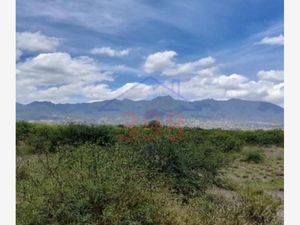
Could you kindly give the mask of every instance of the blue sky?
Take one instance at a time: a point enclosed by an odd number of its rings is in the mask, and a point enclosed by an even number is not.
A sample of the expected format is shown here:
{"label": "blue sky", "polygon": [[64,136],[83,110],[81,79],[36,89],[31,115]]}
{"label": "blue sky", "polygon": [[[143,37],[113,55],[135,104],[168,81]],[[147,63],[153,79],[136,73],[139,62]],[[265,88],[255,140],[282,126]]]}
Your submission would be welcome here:
{"label": "blue sky", "polygon": [[[37,100],[59,102],[88,102],[114,98],[127,89],[138,83],[146,76],[152,76],[168,85],[174,79],[181,81],[181,93],[191,100],[208,98],[227,99],[235,97],[244,99],[268,101],[283,106],[283,41],[284,37],[283,0],[229,0],[225,1],[211,0],[189,0],[185,1],[173,0],[105,0],[101,1],[91,0],[74,0],[70,1],[56,0],[17,0],[17,82],[17,101],[25,103]],[[164,93],[163,89],[154,94],[150,84],[141,84],[138,90],[134,90],[127,97],[135,100],[154,97]]]}

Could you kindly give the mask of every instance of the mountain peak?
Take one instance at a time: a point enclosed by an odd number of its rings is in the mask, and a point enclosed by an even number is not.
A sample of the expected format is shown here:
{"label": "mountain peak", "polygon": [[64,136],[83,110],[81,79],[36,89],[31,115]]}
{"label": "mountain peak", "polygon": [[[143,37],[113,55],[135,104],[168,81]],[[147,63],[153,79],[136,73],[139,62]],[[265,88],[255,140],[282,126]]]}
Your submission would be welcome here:
{"label": "mountain peak", "polygon": [[48,105],[53,105],[55,104],[49,101],[35,101],[29,104],[30,105],[37,105],[41,104]]}
{"label": "mountain peak", "polygon": [[199,126],[204,123],[208,125],[222,123],[222,127],[239,123],[243,127],[247,124],[258,124],[260,128],[265,126],[274,127],[282,127],[283,121],[283,109],[280,107],[271,103],[248,101],[240,99],[234,99],[218,101],[219,100],[207,99],[190,102],[191,101],[177,100],[168,94],[164,96],[159,96],[151,100],[144,100],[134,101],[126,99],[122,100],[108,100],[96,103],[74,104],[56,104],[49,102],[35,102],[25,105],[17,105],[17,120],[46,120],[62,122],[69,121],[88,121],[91,123],[104,123],[111,124],[122,123],[128,119],[127,112],[132,112],[138,118],[147,118],[151,115],[159,115],[160,119],[165,120],[170,114],[179,113],[185,118],[187,124],[193,126]]}
{"label": "mountain peak", "polygon": [[164,95],[166,96],[159,96],[153,99],[154,100],[175,100],[172,96],[168,95]]}

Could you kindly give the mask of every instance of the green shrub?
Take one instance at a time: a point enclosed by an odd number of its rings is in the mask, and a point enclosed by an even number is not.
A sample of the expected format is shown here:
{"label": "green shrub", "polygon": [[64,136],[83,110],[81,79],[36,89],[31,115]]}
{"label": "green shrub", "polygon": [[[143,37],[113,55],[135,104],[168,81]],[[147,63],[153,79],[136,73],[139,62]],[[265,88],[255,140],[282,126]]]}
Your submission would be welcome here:
{"label": "green shrub", "polygon": [[233,225],[231,224],[240,225],[248,224],[251,225],[277,225],[282,224],[277,217],[277,213],[279,209],[281,204],[280,200],[275,199],[270,196],[265,194],[261,191],[257,190],[246,189],[238,190],[239,194],[239,198],[234,201],[229,201],[221,195],[216,194],[209,194],[206,196],[202,197],[200,201],[199,209],[203,211],[202,214],[202,218],[203,224],[215,225],[215,224],[219,225],[223,224],[228,225]]}
{"label": "green shrub", "polygon": [[[283,133],[279,131],[245,131],[205,130],[195,128],[171,128],[163,126],[125,128],[127,127],[94,126],[80,124],[58,125],[32,124],[24,122],[17,122],[17,138],[18,136],[16,173],[17,181],[17,224],[62,224],[66,225],[77,224],[86,224],[90,225],[103,224],[117,225],[121,224],[158,225],[168,224],[177,225],[203,224],[208,225],[225,224],[272,224],[276,219],[276,212],[279,203],[259,192],[247,192],[239,193],[239,187],[233,183],[224,183],[220,177],[220,170],[237,155],[243,145],[250,143],[254,145],[274,144],[279,145],[282,141]],[[221,187],[232,190],[239,195],[238,201],[232,202],[218,196],[212,197],[205,192],[213,183]],[[243,152],[246,160],[250,162],[260,162],[264,155],[262,151],[255,148],[248,152]],[[174,135],[181,134],[182,129],[184,138],[170,139],[170,134]],[[121,135],[129,139],[117,139]]]}
{"label": "green shrub", "polygon": [[154,120],[149,121],[148,124],[144,127],[151,128],[160,128],[161,126],[161,125],[160,121]]}
{"label": "green shrub", "polygon": [[144,150],[146,154],[146,160],[150,169],[163,174],[171,180],[174,189],[178,192],[188,196],[193,194],[198,191],[203,192],[213,183],[215,178],[218,174],[219,169],[223,166],[224,160],[222,152],[213,147],[206,144],[196,146],[192,144],[184,144],[166,139],[161,139],[157,141],[147,145]]}
{"label": "green shrub", "polygon": [[269,146],[272,145],[281,146],[281,148],[284,144],[284,131],[280,129],[276,129],[274,130],[270,130],[266,131],[262,130],[250,131],[245,131],[238,134],[245,142],[246,144],[251,145]]}
{"label": "green shrub", "polygon": [[245,161],[247,162],[260,163],[264,162],[265,158],[265,154],[262,149],[251,149],[253,150],[248,150],[245,154]]}
{"label": "green shrub", "polygon": [[18,121],[16,124],[16,138],[17,144],[21,141],[25,140],[32,131],[34,125],[29,123],[25,121]]}
{"label": "green shrub", "polygon": [[94,126],[90,125],[74,124],[69,124],[69,125],[61,127],[61,131],[62,141],[66,144],[73,144],[92,143],[104,146],[113,145],[116,141],[116,137],[114,133],[114,129],[112,127],[106,126]]}
{"label": "green shrub", "polygon": [[93,143],[102,146],[107,146],[114,145],[117,140],[116,135],[114,132],[114,128],[107,126],[98,126],[77,124],[61,125],[32,124],[25,122],[17,122],[17,140],[21,140],[26,141],[29,145],[33,146],[33,153],[55,152],[57,148],[61,145],[69,145],[78,146],[85,143]]}
{"label": "green shrub", "polygon": [[208,135],[207,140],[213,146],[214,146],[224,152],[236,152],[241,150],[243,144],[241,140],[233,135],[224,131],[217,131],[217,130]]}
{"label": "green shrub", "polygon": [[277,220],[277,212],[280,206],[280,200],[274,200],[271,196],[267,195],[264,194],[263,191],[256,190],[256,191],[248,189],[242,192],[242,213],[243,213],[245,218],[246,218],[254,224],[263,224],[261,225],[268,224],[276,224]]}
{"label": "green shrub", "polygon": [[[17,190],[17,198],[19,202],[17,205],[17,218],[18,224],[96,224],[108,224],[112,225],[127,224],[155,224],[156,217],[163,209],[162,207],[153,196],[157,193],[156,189],[161,186],[158,176],[151,186],[147,183],[143,163],[138,161],[139,157],[137,153],[125,148],[121,149],[116,147],[111,151],[107,151],[97,145],[84,145],[71,150],[67,148],[61,149],[54,154],[48,155],[35,160],[31,160],[32,169],[29,171],[35,175],[26,178],[18,179]],[[169,217],[167,216],[161,220],[164,221]],[[136,166],[138,162],[140,166]]]}

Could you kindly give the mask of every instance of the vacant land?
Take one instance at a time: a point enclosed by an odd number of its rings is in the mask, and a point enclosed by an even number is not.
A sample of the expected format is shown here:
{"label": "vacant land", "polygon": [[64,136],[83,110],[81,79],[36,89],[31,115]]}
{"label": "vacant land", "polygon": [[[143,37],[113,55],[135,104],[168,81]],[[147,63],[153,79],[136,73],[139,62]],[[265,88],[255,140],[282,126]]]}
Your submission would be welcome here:
{"label": "vacant land", "polygon": [[62,224],[117,225],[121,224],[140,225],[180,225],[201,224],[208,225],[283,224],[283,130],[257,131],[247,131],[205,130],[193,128],[173,128],[162,126],[155,120],[146,125],[138,127],[108,126],[93,126],[73,124],[67,125],[51,125],[17,122],[17,224]]}

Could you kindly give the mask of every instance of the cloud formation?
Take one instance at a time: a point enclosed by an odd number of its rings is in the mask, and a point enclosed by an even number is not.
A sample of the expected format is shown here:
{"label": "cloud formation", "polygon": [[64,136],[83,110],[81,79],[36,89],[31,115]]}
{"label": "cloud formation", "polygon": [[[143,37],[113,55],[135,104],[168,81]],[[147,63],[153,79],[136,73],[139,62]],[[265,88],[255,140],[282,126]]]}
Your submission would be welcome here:
{"label": "cloud formation", "polygon": [[264,38],[259,42],[256,44],[265,45],[276,45],[283,46],[284,44],[284,37],[283,35],[279,35],[279,36],[270,37],[266,37]]}
{"label": "cloud formation", "polygon": [[[184,96],[189,96],[189,98],[195,100],[199,99],[212,98],[217,99],[224,100],[232,98],[239,98],[248,100],[259,101],[265,101],[274,103],[283,106],[284,88],[284,82],[277,80],[276,81],[272,80],[259,79],[258,81],[250,80],[245,76],[236,74],[226,75],[216,73],[211,76],[204,76],[200,74],[187,81],[181,83],[181,94]],[[264,71],[264,73],[272,73],[272,71]],[[260,77],[261,73],[260,71],[257,75]],[[283,74],[283,71],[279,72]]]}
{"label": "cloud formation", "polygon": [[263,70],[258,72],[258,76],[261,80],[275,82],[283,82],[284,80],[284,72],[281,70],[275,70],[265,71]]}
{"label": "cloud formation", "polygon": [[131,51],[130,49],[126,49],[120,50],[114,49],[110,47],[104,47],[100,48],[93,48],[90,52],[91,54],[98,55],[105,55],[111,57],[121,57],[129,55],[130,51]]}
{"label": "cloud formation", "polygon": [[209,98],[221,99],[238,98],[254,100],[268,101],[279,105],[283,105],[284,85],[284,72],[281,70],[258,71],[257,75],[258,81],[252,80],[241,74],[222,74],[219,70],[218,65],[215,65],[215,59],[211,57],[203,58],[196,61],[184,63],[176,63],[175,60],[177,53],[173,51],[167,51],[163,52],[159,52],[149,55],[146,60],[144,66],[145,71],[149,73],[159,72],[162,75],[172,76],[181,74],[191,78],[190,79],[182,81],[180,85],[181,94],[189,99],[195,100]]}
{"label": "cloud formation", "polygon": [[38,32],[31,33],[33,32],[17,32],[16,35],[16,43],[17,49],[25,51],[38,52],[52,52],[56,50],[58,46],[62,43],[62,39],[61,39],[54,37],[50,37],[45,35],[38,31]]}
{"label": "cloud formation", "polygon": [[20,49],[16,49],[16,61],[20,60],[20,56],[21,57],[23,53]]}
{"label": "cloud formation", "polygon": [[[46,36],[39,32],[33,33],[27,32],[17,33],[17,48],[16,52],[17,62],[17,101],[25,103],[37,100],[51,101],[56,103],[65,102],[74,103],[92,101],[101,101],[116,98],[126,98],[136,100],[153,98],[162,95],[169,95],[173,85],[169,79],[163,81],[163,85],[153,84],[152,85],[136,82],[128,82],[116,88],[112,88],[107,82],[114,81],[113,73],[118,73],[127,72],[133,74],[139,74],[139,69],[125,65],[106,65],[100,66],[99,62],[92,58],[87,56],[72,57],[69,53],[55,51],[61,43],[60,39],[53,37]],[[241,74],[223,74],[220,70],[215,58],[210,56],[192,61],[180,63],[177,59],[177,52],[170,50],[153,53],[147,56],[143,65],[144,71],[149,74],[158,74],[164,77],[178,78],[182,82],[176,86],[181,95],[190,100],[198,100],[208,98],[223,100],[231,98],[240,98],[250,100],[255,100],[268,101],[279,105],[283,105],[284,79],[283,71],[279,70],[271,70],[267,71],[263,70],[258,71],[257,76],[258,80],[252,80]],[[117,50],[110,47],[93,48],[89,53],[104,55],[111,57],[122,57],[129,55],[130,49]],[[26,59],[21,62],[19,60],[23,52],[21,51],[42,52],[31,58]]]}
{"label": "cloud formation", "polygon": [[86,56],[78,57],[71,57],[68,53],[58,52],[53,53],[44,53],[20,63],[17,64],[17,100],[24,102],[28,102],[36,100],[45,100],[57,102],[74,101],[74,99],[84,97],[82,89],[89,85],[94,86],[94,85],[104,81],[113,81],[112,73],[108,71],[103,71],[95,60]]}
{"label": "cloud formation", "polygon": [[164,52],[159,52],[149,55],[146,60],[144,64],[144,69],[146,73],[153,73],[158,72],[162,74],[162,75],[171,76],[188,74],[192,74],[195,73],[202,68],[205,67],[209,66],[215,63],[216,60],[212,57],[203,58],[198,60],[181,64],[177,64],[176,62],[176,58],[177,54],[175,51],[162,51]]}
{"label": "cloud formation", "polygon": [[[85,56],[79,57],[71,57],[68,53],[54,53],[40,54],[32,59],[17,64],[17,99],[23,102],[30,102],[36,100],[41,100],[57,102],[74,102],[101,101],[116,98],[126,98],[134,100],[149,99],[162,95],[170,95],[170,91],[173,87],[172,81],[168,80],[164,81],[163,85],[157,84],[148,84],[136,82],[127,83],[117,88],[113,89],[105,82],[114,80],[112,72],[108,71],[103,71],[95,60]],[[222,100],[233,98],[238,98],[252,100],[268,101],[279,105],[283,105],[283,96],[284,90],[283,75],[283,71],[259,71],[257,75],[258,80],[250,80],[246,76],[239,74],[222,74],[214,67],[206,68],[199,71],[198,64],[193,71],[188,71],[195,75],[190,78],[179,83],[175,91],[179,91],[182,96],[189,100],[197,100],[211,98]],[[168,64],[164,59],[163,65]],[[162,68],[162,72],[166,71]],[[200,61],[205,63],[205,60]],[[213,62],[208,60],[206,62]],[[183,64],[176,64],[177,66]]]}
{"label": "cloud formation", "polygon": [[[283,1],[268,0],[270,7],[264,7],[265,1],[233,1],[229,4],[224,2],[191,0],[188,5],[183,1],[168,1],[168,5],[162,2],[131,0],[102,1],[92,0],[87,1],[77,0],[68,1],[58,0],[51,1],[27,0],[17,2],[17,50],[16,54],[17,68],[17,93],[19,102],[28,102],[36,100],[46,100],[56,102],[82,102],[115,98],[129,88],[136,87],[127,93],[129,99],[142,99],[165,93],[165,90],[155,85],[139,84],[139,80],[147,75],[156,77],[171,88],[172,79],[181,80],[180,87],[182,95],[191,100],[207,98],[225,99],[234,97],[255,100],[266,100],[278,104],[283,103],[283,71],[273,71],[272,68],[283,69],[283,63],[284,40]],[[241,7],[249,9],[241,20]],[[201,58],[204,53],[209,57]]]}

